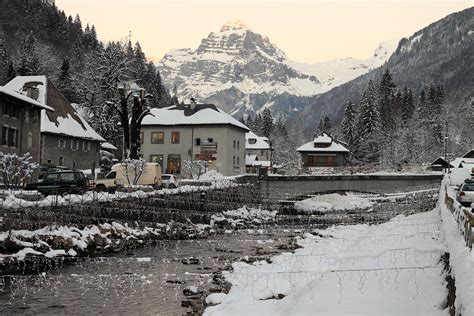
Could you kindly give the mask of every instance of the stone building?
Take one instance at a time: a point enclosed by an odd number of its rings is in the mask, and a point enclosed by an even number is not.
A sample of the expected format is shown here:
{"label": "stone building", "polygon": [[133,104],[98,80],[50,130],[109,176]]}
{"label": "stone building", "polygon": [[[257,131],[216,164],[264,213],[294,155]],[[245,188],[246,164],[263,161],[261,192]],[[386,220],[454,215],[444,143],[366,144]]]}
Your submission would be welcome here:
{"label": "stone building", "polygon": [[1,128],[0,133],[1,145],[0,152],[7,153],[14,153],[22,155],[28,152],[32,155],[33,161],[39,162],[40,158],[40,119],[42,110],[52,112],[53,108],[34,100],[26,95],[34,95],[38,93],[38,89],[34,86],[25,87],[24,94],[16,93],[9,90],[4,87],[0,86],[0,124]]}
{"label": "stone building", "polygon": [[142,138],[141,153],[145,160],[160,163],[164,173],[181,174],[188,177],[183,167],[184,161],[202,160],[207,162],[208,170],[214,170],[226,176],[238,175],[245,172],[245,133],[250,130],[243,124],[212,104],[191,104],[189,105],[179,105],[150,110],[153,116],[146,116],[142,123]]}
{"label": "stone building", "polygon": [[25,87],[31,86],[35,86],[38,92],[33,95],[29,95],[30,98],[55,110],[51,111],[42,110],[40,116],[40,142],[40,155],[39,160],[40,164],[46,164],[65,167],[75,169],[91,169],[99,166],[99,159],[100,143],[106,141],[99,135],[92,128],[76,111],[49,79],[45,76],[18,76],[6,84],[4,88],[12,93],[24,94],[26,97]]}
{"label": "stone building", "polygon": [[302,156],[302,168],[321,167],[339,167],[347,165],[350,152],[343,144],[344,143],[338,141],[326,133],[320,133],[314,140],[299,147],[297,150]]}

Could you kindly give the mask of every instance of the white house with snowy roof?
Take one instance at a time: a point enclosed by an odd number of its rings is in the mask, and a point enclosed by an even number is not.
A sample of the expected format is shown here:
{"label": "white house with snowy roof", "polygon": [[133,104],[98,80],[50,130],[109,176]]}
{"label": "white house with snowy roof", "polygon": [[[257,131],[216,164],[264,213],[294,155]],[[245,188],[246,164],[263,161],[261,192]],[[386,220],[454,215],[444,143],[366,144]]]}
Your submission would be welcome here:
{"label": "white house with snowy roof", "polygon": [[266,168],[270,167],[271,163],[271,159],[272,151],[270,144],[270,140],[266,137],[256,135],[254,132],[250,131],[246,134],[246,142],[245,146],[246,156],[246,168],[248,173],[256,172],[256,168]]}
{"label": "white house with snowy roof", "polygon": [[226,176],[238,175],[245,172],[245,133],[250,130],[243,124],[222,110],[211,104],[198,104],[192,103],[187,105],[182,104],[168,107],[151,109],[151,115],[145,117],[142,123],[141,146],[141,153],[144,159],[148,161],[160,163],[164,173],[182,174],[184,176],[189,176],[182,168],[184,161],[202,160],[207,162],[209,170],[214,170]]}
{"label": "white house with snowy roof", "polygon": [[320,167],[339,167],[347,165],[350,152],[344,145],[344,144],[328,134],[323,132],[317,136],[314,140],[299,147],[297,150],[302,156],[302,164],[303,168]]}
{"label": "white house with snowy roof", "polygon": [[18,94],[33,100],[52,109],[53,111],[42,110],[40,116],[40,151],[39,164],[49,164],[77,169],[89,169],[94,168],[99,165],[99,159],[100,143],[105,141],[75,110],[62,94],[46,76],[17,76],[5,85],[3,88],[11,93]]}

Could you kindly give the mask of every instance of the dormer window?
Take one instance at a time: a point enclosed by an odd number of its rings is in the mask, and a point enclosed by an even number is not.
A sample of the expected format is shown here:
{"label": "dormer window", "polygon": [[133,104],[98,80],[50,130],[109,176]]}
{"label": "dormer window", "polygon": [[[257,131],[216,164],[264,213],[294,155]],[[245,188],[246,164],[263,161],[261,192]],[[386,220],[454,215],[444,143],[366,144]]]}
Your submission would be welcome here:
{"label": "dormer window", "polygon": [[253,138],[249,138],[251,139],[248,139],[249,144],[255,144],[257,141],[257,139]]}
{"label": "dormer window", "polygon": [[330,146],[332,144],[330,143],[314,143],[314,147],[317,148],[326,148]]}

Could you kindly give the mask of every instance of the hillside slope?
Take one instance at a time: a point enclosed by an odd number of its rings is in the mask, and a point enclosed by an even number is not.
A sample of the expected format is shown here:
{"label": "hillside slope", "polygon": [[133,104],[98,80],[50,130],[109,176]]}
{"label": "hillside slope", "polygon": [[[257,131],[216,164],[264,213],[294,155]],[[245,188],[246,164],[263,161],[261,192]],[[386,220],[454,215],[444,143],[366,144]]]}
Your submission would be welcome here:
{"label": "hillside slope", "polygon": [[445,86],[447,96],[446,103],[448,110],[454,111],[474,98],[474,7],[450,15],[401,40],[395,52],[385,65],[329,91],[316,96],[313,104],[300,113],[295,114],[288,119],[292,124],[308,131],[325,115],[329,115],[336,122],[341,120],[346,105],[349,99],[357,104],[370,79],[379,81],[383,72],[387,67],[392,72],[398,87],[408,86],[417,92],[424,86],[434,83],[439,83]]}

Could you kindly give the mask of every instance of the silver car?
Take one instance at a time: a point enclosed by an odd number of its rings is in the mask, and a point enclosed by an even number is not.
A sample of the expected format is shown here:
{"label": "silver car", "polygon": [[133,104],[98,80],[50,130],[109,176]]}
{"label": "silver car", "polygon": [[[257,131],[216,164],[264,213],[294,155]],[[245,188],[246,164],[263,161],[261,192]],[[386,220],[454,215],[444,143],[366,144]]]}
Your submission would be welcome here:
{"label": "silver car", "polygon": [[471,207],[471,204],[474,203],[474,180],[467,180],[461,187],[457,195],[457,201],[462,205],[466,207]]}

